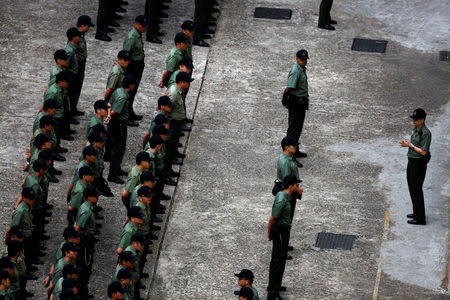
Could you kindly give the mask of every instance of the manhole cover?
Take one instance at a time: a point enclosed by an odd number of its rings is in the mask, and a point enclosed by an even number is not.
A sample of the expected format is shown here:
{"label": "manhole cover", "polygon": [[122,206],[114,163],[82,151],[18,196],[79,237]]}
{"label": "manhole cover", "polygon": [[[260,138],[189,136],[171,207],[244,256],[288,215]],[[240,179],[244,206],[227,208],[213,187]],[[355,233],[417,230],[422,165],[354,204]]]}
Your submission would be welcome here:
{"label": "manhole cover", "polygon": [[387,41],[380,40],[376,40],[364,39],[355,38],[353,42],[351,50],[355,51],[370,52],[381,53],[385,53],[387,44]]}
{"label": "manhole cover", "polygon": [[254,16],[256,18],[277,19],[285,19],[287,20],[291,19],[292,12],[293,11],[289,9],[273,8],[262,7],[258,7],[255,9]]}
{"label": "manhole cover", "polygon": [[323,249],[335,249],[352,250],[353,244],[356,237],[355,235],[335,234],[334,233],[320,232],[317,237],[316,243],[315,246],[316,247]]}
{"label": "manhole cover", "polygon": [[440,61],[450,61],[450,51],[441,51],[439,52],[440,56]]}

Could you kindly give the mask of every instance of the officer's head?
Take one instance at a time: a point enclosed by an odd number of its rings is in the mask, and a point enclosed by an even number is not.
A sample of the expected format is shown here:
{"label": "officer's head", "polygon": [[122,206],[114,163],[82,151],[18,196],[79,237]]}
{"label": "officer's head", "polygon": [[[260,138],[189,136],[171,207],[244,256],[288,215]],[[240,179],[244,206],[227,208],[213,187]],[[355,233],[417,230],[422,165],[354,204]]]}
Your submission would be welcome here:
{"label": "officer's head", "polygon": [[143,234],[138,232],[139,233],[135,233],[131,238],[131,244],[133,248],[134,249],[140,252],[143,252],[145,246],[149,244],[149,241],[145,239],[144,235]]}
{"label": "officer's head", "polygon": [[77,21],[77,26],[80,32],[88,32],[90,27],[95,27],[95,26],[92,22],[91,18],[90,17],[86,15],[83,15],[79,17]]}
{"label": "officer's head", "polygon": [[181,72],[185,72],[191,74],[191,73],[194,68],[192,61],[189,57],[183,57],[180,62],[180,70]]}
{"label": "officer's head", "polygon": [[98,153],[96,149],[91,145],[86,147],[83,150],[83,159],[89,163],[87,164],[91,164],[95,162],[97,158]]}
{"label": "officer's head", "polygon": [[152,149],[156,149],[158,152],[161,148],[161,147],[164,142],[161,136],[157,135],[153,135],[149,140],[150,148]]}
{"label": "officer's head", "polygon": [[416,108],[413,113],[410,117],[412,119],[413,123],[414,126],[419,127],[423,126],[425,122],[426,116],[427,115],[425,111],[421,108]]}
{"label": "officer's head", "polygon": [[121,263],[123,267],[130,270],[133,268],[134,264],[137,260],[133,253],[129,251],[125,251],[121,253],[119,257]]}
{"label": "officer's head", "polygon": [[78,43],[80,41],[81,37],[81,33],[77,28],[73,27],[67,30],[66,34],[69,42],[73,42]]}
{"label": "officer's head", "polygon": [[68,59],[66,51],[63,49],[59,49],[54,52],[54,59],[57,65],[58,65],[63,68],[66,68],[68,64]]}
{"label": "officer's head", "polygon": [[[78,171],[78,175],[81,180],[82,180],[87,184],[91,184],[94,180],[94,173],[90,167],[88,166],[82,166]],[[86,191],[87,187],[85,190]]]}
{"label": "officer's head", "polygon": [[252,289],[248,287],[242,287],[239,292],[239,300],[252,300],[254,295]]}
{"label": "officer's head", "polygon": [[69,86],[72,79],[72,77],[69,71],[65,70],[63,70],[56,75],[56,79],[55,80],[58,86],[61,88],[67,89]]}
{"label": "officer's head", "polygon": [[107,293],[109,298],[112,300],[123,300],[125,291],[122,285],[119,281],[115,281],[111,283],[110,283],[107,289]]}
{"label": "officer's head", "polygon": [[298,51],[297,51],[296,55],[296,59],[297,63],[303,66],[306,66],[307,62],[308,58],[309,60],[308,52],[306,50],[302,49]]}
{"label": "officer's head", "polygon": [[53,116],[56,114],[58,108],[60,108],[60,107],[57,103],[56,99],[49,99],[45,100],[43,105],[43,109],[48,115]]}
{"label": "officer's head", "polygon": [[99,132],[95,131],[93,131],[89,134],[88,139],[89,143],[96,149],[98,150],[102,149],[107,139],[106,137],[102,136]]}
{"label": "officer's head", "polygon": [[154,135],[159,135],[163,140],[164,142],[167,138],[168,133],[168,129],[163,125],[165,124],[160,124],[158,125],[157,125],[153,128],[152,133]]}
{"label": "officer's head", "polygon": [[94,108],[95,114],[97,114],[101,119],[105,118],[108,114],[109,107],[105,100],[97,100],[94,104]]}
{"label": "officer's head", "polygon": [[50,150],[52,146],[52,144],[49,137],[47,135],[40,133],[34,138],[34,139],[33,143],[36,148],[40,150]]}
{"label": "officer's head", "polygon": [[181,26],[182,31],[186,36],[190,38],[193,37],[194,33],[194,25],[193,21],[189,20],[187,20],[183,22]]}
{"label": "officer's head", "polygon": [[24,235],[22,227],[19,225],[14,225],[16,226],[11,226],[11,227],[8,233],[9,240],[16,240],[22,242],[23,242],[24,238]]}
{"label": "officer's head", "polygon": [[77,280],[81,270],[73,265],[74,264],[69,263],[64,266],[63,269],[62,274],[63,272],[63,278],[72,278],[76,280]]}
{"label": "officer's head", "polygon": [[94,203],[95,205],[98,201],[98,199],[101,194],[96,188],[94,185],[88,185],[90,186],[86,187],[83,193],[84,197],[86,200],[88,202],[93,205]]}
{"label": "officer's head", "polygon": [[151,190],[154,186],[154,184],[155,180],[153,175],[151,171],[143,171],[140,177],[140,184],[143,186],[147,186],[151,188]]}
{"label": "officer's head", "polygon": [[26,188],[23,188],[21,193],[22,199],[22,201],[28,206],[32,206],[35,202],[36,197],[37,199],[37,195],[33,189],[29,187],[24,187]]}
{"label": "officer's head", "polygon": [[52,131],[55,126],[55,122],[52,116],[48,115],[45,115],[41,117],[40,122],[40,128],[43,129],[44,132],[48,133]]}
{"label": "officer's head", "polygon": [[0,283],[5,289],[5,290],[9,289],[10,285],[10,275],[8,271],[4,270],[0,270]]}
{"label": "officer's head", "polygon": [[150,162],[153,161],[148,152],[144,151],[140,151],[136,156],[136,165],[140,166],[144,169],[142,170],[148,170],[150,167]]}
{"label": "officer's head", "polygon": [[147,19],[144,15],[140,15],[135,18],[134,28],[135,28],[138,32],[142,34],[143,33],[147,30],[147,27],[148,23]]}
{"label": "officer's head", "polygon": [[50,150],[43,150],[39,153],[38,158],[38,159],[42,159],[42,160],[46,161],[47,165],[49,166],[51,165],[53,161],[52,154]]}
{"label": "officer's head", "polygon": [[281,145],[283,152],[287,152],[290,156],[291,155],[297,152],[297,148],[299,144],[295,139],[290,136],[287,136],[281,140]]}
{"label": "officer's head", "polygon": [[146,205],[149,205],[151,202],[153,193],[152,193],[151,189],[147,186],[142,186],[138,189],[137,193],[140,202]]}
{"label": "officer's head", "polygon": [[170,127],[171,118],[167,117],[163,114],[159,114],[154,118],[155,126],[162,125],[167,129],[171,128]]}
{"label": "officer's head", "polygon": [[65,240],[65,241],[73,243],[76,245],[79,245],[81,241],[81,237],[82,233],[74,228],[74,226],[70,225],[64,229],[63,236]]}
{"label": "officer's head", "polygon": [[129,269],[125,268],[123,268],[119,270],[116,277],[118,281],[119,282],[120,282],[123,287],[129,286],[131,284],[132,274]]}
{"label": "officer's head", "polygon": [[92,127],[92,131],[99,132],[101,136],[106,136],[106,129],[104,125],[102,124],[96,124],[96,125]]}
{"label": "officer's head", "polygon": [[175,45],[180,51],[184,51],[188,49],[189,43],[188,37],[182,32],[178,32],[180,33],[177,33],[174,39]]}
{"label": "officer's head", "polygon": [[125,76],[122,82],[122,86],[125,90],[129,92],[130,91],[134,90],[136,84],[136,80],[134,76],[130,74],[129,74]]}
{"label": "officer's head", "polygon": [[19,241],[15,240],[12,240],[8,242],[7,247],[8,256],[10,257],[14,257],[19,256],[22,252],[23,247],[23,243]]}
{"label": "officer's head", "polygon": [[47,172],[48,166],[45,160],[39,159],[37,159],[33,164],[33,171],[34,173],[38,173],[39,176],[43,176]]}
{"label": "officer's head", "polygon": [[72,291],[76,296],[78,293],[78,286],[76,280],[73,278],[64,278],[62,282],[62,289],[63,291],[68,290],[72,290]]}
{"label": "officer's head", "polygon": [[0,269],[4,270],[8,272],[10,276],[14,276],[14,269],[16,266],[16,264],[12,261],[10,257],[6,256],[3,256],[5,257],[0,258]]}
{"label": "officer's head", "polygon": [[237,278],[238,276],[238,285],[241,287],[248,287],[253,284],[254,276],[252,271],[247,269],[242,269],[240,273],[236,273],[234,274]]}
{"label": "officer's head", "polygon": [[165,117],[164,113],[166,113],[168,113],[172,111],[173,104],[171,100],[168,96],[162,96],[158,98],[158,109],[162,111],[163,113],[163,114],[158,115],[157,117],[161,115]]}
{"label": "officer's head", "polygon": [[120,50],[122,51],[119,51],[117,56],[118,60],[118,64],[124,69],[128,68],[129,64],[131,60],[131,59],[129,51],[125,50]]}
{"label": "officer's head", "polygon": [[176,75],[176,83],[179,89],[183,91],[189,88],[191,82],[194,80],[188,73],[184,72],[181,72]]}
{"label": "officer's head", "polygon": [[76,295],[74,291],[74,290],[69,288],[69,289],[62,290],[62,291],[59,296],[59,299],[62,300],[74,300],[79,299]]}
{"label": "officer's head", "polygon": [[298,186],[298,183],[302,182],[302,180],[298,180],[295,175],[288,175],[284,177],[283,182],[283,188],[286,190],[295,191]]}
{"label": "officer's head", "polygon": [[78,252],[80,249],[79,247],[74,244],[69,242],[65,242],[62,247],[61,250],[62,254],[63,252],[64,257],[68,257],[73,261],[77,259]]}
{"label": "officer's head", "polygon": [[140,207],[134,206],[130,208],[129,207],[127,215],[131,222],[134,224],[138,226],[142,224],[143,222],[144,215],[142,212]]}

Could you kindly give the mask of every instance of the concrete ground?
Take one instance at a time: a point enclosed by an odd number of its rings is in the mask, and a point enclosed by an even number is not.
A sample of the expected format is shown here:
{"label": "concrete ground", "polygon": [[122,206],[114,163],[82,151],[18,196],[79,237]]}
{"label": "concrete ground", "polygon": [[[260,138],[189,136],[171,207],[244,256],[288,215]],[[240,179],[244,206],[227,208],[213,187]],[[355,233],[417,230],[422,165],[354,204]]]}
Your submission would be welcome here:
{"label": "concrete ground", "polygon": [[[398,5],[386,6],[386,14],[370,15],[384,0],[369,8],[361,1],[353,3],[336,2],[331,15],[339,22],[335,33],[316,29],[318,0],[300,1],[287,0],[283,1],[228,0],[222,2],[217,31],[210,49],[194,47],[195,77],[188,99],[188,113],[195,118],[193,130],[185,143],[187,157],[172,201],[165,204],[170,208],[168,218],[147,270],[152,276],[144,293],[148,299],[232,299],[237,286],[233,273],[243,268],[252,269],[256,276],[254,285],[265,299],[271,244],[266,239],[266,226],[273,200],[271,193],[277,157],[287,124],[287,112],[279,103],[289,69],[299,48],[308,49],[310,56],[308,67],[311,103],[302,137],[302,148],[308,155],[300,172],[305,193],[297,208],[291,239],[294,260],[288,262],[283,283],[289,290],[282,296],[287,299],[366,299],[373,297],[383,299],[449,299],[448,284],[444,280],[448,266],[449,174],[449,63],[438,61],[438,50],[450,50],[450,39],[444,30],[433,31],[434,21],[420,23],[411,10],[399,10]],[[52,53],[65,45],[65,32],[82,13],[96,17],[96,3],[91,1],[65,1],[56,5],[54,1],[42,0],[37,2],[3,0],[0,15],[4,25],[0,29],[0,74],[2,83],[0,107],[1,175],[1,228],[8,228],[13,203],[17,198],[24,175],[21,171],[34,117],[42,101],[42,96],[53,61]],[[40,283],[49,266],[65,225],[65,194],[82,147],[82,135],[92,112],[92,103],[103,96],[107,74],[135,16],[143,11],[143,1],[132,0],[117,33],[112,34],[113,43],[95,41],[93,31],[87,35],[89,53],[86,79],[79,106],[88,113],[75,128],[78,132],[75,142],[63,144],[71,149],[65,162],[55,165],[64,172],[60,183],[50,186],[50,202],[56,206],[47,231],[52,237],[47,244],[46,264],[37,273],[39,281],[29,283],[29,288],[40,300],[46,293]],[[145,43],[146,67],[135,107],[146,116],[139,127],[130,129],[124,168],[130,170],[142,137],[147,129],[157,98],[164,92],[157,87],[174,34],[179,31],[179,24],[193,15],[192,1],[173,0],[168,19],[161,28],[166,34],[161,45]],[[395,144],[412,129],[408,115],[419,105],[428,112],[427,123],[433,134],[432,156],[424,186],[428,226],[422,227],[407,226],[405,214],[411,211],[405,176],[406,152]],[[112,185],[116,197],[99,199],[105,216],[90,287],[96,298],[103,299],[116,260],[115,251],[125,213],[119,198],[122,186]],[[320,231],[357,235],[353,251],[329,250],[314,251],[311,247]],[[367,54],[350,50],[354,36],[389,40],[386,54]],[[256,6],[293,8],[292,20],[287,21],[255,19],[251,16]],[[422,41],[414,43],[415,37],[395,28],[398,24],[385,17],[395,12],[401,20],[419,22]],[[435,0],[428,6],[439,12],[436,23],[447,16],[445,2]],[[423,6],[417,6],[421,18],[427,16]],[[419,1],[411,1],[410,5],[420,5]]]}

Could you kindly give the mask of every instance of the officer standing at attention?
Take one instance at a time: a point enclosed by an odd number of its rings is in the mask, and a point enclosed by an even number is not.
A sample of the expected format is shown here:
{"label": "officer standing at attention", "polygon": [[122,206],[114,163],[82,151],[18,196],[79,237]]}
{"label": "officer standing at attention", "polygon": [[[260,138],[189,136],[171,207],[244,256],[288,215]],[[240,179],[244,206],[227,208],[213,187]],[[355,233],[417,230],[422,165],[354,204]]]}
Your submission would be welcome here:
{"label": "officer standing at attention", "polygon": [[195,32],[194,29],[194,24],[191,20],[187,20],[183,22],[181,26],[182,32],[183,33],[188,37],[188,41],[189,45],[186,51],[188,57],[193,61],[192,49],[193,43],[193,37]]}
{"label": "officer standing at attention", "polygon": [[214,31],[213,31],[207,27],[209,21],[215,21],[216,19],[210,15],[211,9],[209,2],[213,2],[209,0],[195,0],[194,21],[194,29],[193,44],[198,46],[205,47],[209,47],[209,44],[203,40],[206,38],[206,34],[214,34]]}
{"label": "officer standing at attention", "polygon": [[[80,33],[80,41],[76,50],[75,51],[77,57],[78,63],[78,68],[76,89],[75,94],[76,104],[77,104],[80,96],[85,74],[85,70],[87,55],[87,46],[86,41],[84,37],[86,32],[88,32],[90,28],[96,26],[92,22],[90,17],[86,15],[83,15],[78,18],[77,23],[77,28]],[[72,115],[76,116],[80,116],[84,115],[84,112],[78,111],[76,105],[72,109]]]}
{"label": "officer standing at attention", "polygon": [[105,95],[104,94],[104,99],[107,103],[110,97],[115,90],[121,87],[122,82],[125,76],[125,72],[129,65],[131,60],[130,53],[126,50],[120,50],[117,56],[117,60],[114,64],[108,76]]}
{"label": "officer standing at attention", "polygon": [[428,163],[431,157],[430,152],[430,147],[432,135],[429,129],[425,125],[426,113],[422,108],[417,108],[410,117],[413,121],[414,129],[409,142],[406,138],[399,142],[401,147],[409,147],[407,155],[408,156],[407,177],[408,186],[413,207],[413,214],[408,214],[407,217],[412,219],[407,221],[409,224],[418,225],[426,225],[425,208],[423,192],[422,188],[426,173]]}
{"label": "officer standing at attention", "polygon": [[322,0],[320,6],[319,16],[318,25],[319,28],[329,30],[335,30],[335,27],[330,24],[337,24],[337,22],[336,21],[331,19],[330,12],[332,7],[333,1],[334,0]]}
{"label": "officer standing at attention", "polygon": [[[238,285],[242,288],[247,288],[251,289],[253,293],[253,297],[247,300],[259,300],[259,296],[257,290],[253,287],[254,275],[252,271],[247,269],[242,269],[240,273],[235,273],[235,276],[238,277]],[[236,292],[239,293],[239,291]]]}
{"label": "officer standing at attention", "polygon": [[97,28],[95,38],[102,41],[106,41],[108,42],[112,40],[107,34],[107,33],[111,33],[116,31],[112,28],[108,27],[108,24],[110,16],[110,10],[109,6],[111,6],[111,1],[105,0],[99,0],[97,19]]}
{"label": "officer standing at attention", "polygon": [[[287,99],[286,105],[289,113],[287,135],[292,137],[297,141],[299,141],[302,131],[306,111],[309,107],[309,102],[308,85],[306,71],[306,66],[308,59],[308,52],[303,49],[296,52],[296,63],[292,66],[288,76],[287,84],[282,97]],[[293,156],[298,158],[307,156],[306,153],[300,152],[297,148],[297,153]],[[303,165],[295,160],[298,167],[302,167]]]}
{"label": "officer standing at attention", "polygon": [[273,242],[272,254],[269,271],[269,283],[267,288],[268,294],[268,300],[280,300],[282,299],[278,293],[286,288],[281,286],[283,275],[285,268],[286,259],[288,248],[288,240],[291,224],[291,214],[290,199],[292,194],[299,189],[298,184],[300,181],[293,175],[288,175],[283,180],[283,186],[284,190],[279,192],[276,196],[273,204],[271,216],[268,223],[268,230],[267,234],[268,240]]}
{"label": "officer standing at attention", "polygon": [[143,46],[142,35],[147,29],[147,19],[144,15],[140,15],[135,18],[134,27],[128,34],[123,44],[123,49],[128,51],[132,60],[131,61],[127,69],[127,73],[133,75],[136,81],[136,85],[134,89],[130,92],[128,105],[129,117],[128,124],[131,126],[138,126],[138,124],[134,121],[138,120],[142,120],[142,116],[135,114],[133,107],[134,99],[138,89],[142,76],[143,71],[145,66],[144,60],[145,56]]}
{"label": "officer standing at attention", "polygon": [[[160,13],[164,13],[160,11],[161,4],[163,5],[161,0],[145,0],[145,15],[148,19],[148,28],[146,40],[151,43],[162,44],[162,41],[158,38],[165,35],[159,31],[160,29],[159,25],[160,21]],[[166,15],[168,14],[163,14]]]}
{"label": "officer standing at attention", "polygon": [[56,75],[67,68],[68,62],[68,58],[65,50],[63,49],[59,49],[54,52],[54,59],[56,63],[52,68],[47,89],[53,84],[56,83]]}
{"label": "officer standing at attention", "polygon": [[[68,89],[68,94],[70,106],[69,110],[72,116],[77,109],[76,108],[78,101],[77,96],[77,92],[79,84],[78,75],[78,57],[76,53],[80,43],[81,39],[81,32],[77,28],[73,27],[68,29],[66,34],[68,39],[65,49],[68,57],[68,63],[67,70],[72,74],[72,80],[71,84]],[[70,123],[75,125],[80,123],[72,117]]]}
{"label": "officer standing at attention", "polygon": [[172,73],[178,70],[180,62],[183,57],[187,55],[187,50],[189,46],[189,42],[188,38],[185,34],[181,32],[182,33],[177,33],[174,39],[175,46],[171,50],[166,60],[166,65],[165,70],[163,73],[162,78],[158,86],[158,87],[162,88],[164,87],[168,87],[168,82]]}
{"label": "officer standing at attention", "polygon": [[108,104],[111,106],[110,115],[110,120],[108,124],[108,139],[107,148],[105,149],[105,153],[110,153],[110,171],[107,180],[118,184],[122,184],[125,182],[118,176],[127,175],[127,173],[121,170],[121,162],[122,162],[126,147],[127,135],[127,122],[129,117],[128,104],[130,94],[135,88],[135,78],[131,75],[127,75],[122,82],[122,88],[117,89],[112,95]]}

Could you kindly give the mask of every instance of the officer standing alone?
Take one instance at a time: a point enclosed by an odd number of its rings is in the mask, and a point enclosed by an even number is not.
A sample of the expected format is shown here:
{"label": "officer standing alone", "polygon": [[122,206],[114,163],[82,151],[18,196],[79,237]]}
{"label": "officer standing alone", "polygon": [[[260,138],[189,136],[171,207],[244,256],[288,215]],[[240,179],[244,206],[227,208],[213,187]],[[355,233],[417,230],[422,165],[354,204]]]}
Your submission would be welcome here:
{"label": "officer standing alone", "polygon": [[428,160],[431,158],[430,151],[431,138],[432,136],[430,130],[425,125],[426,113],[422,108],[417,108],[410,117],[413,121],[414,129],[409,142],[406,138],[399,142],[401,147],[409,147],[407,155],[408,156],[407,177],[408,186],[413,207],[413,214],[408,214],[407,217],[412,219],[407,221],[409,224],[418,225],[426,225],[425,208],[423,192],[422,188],[426,173]]}

